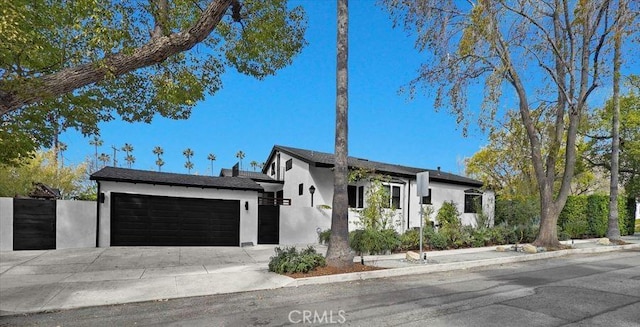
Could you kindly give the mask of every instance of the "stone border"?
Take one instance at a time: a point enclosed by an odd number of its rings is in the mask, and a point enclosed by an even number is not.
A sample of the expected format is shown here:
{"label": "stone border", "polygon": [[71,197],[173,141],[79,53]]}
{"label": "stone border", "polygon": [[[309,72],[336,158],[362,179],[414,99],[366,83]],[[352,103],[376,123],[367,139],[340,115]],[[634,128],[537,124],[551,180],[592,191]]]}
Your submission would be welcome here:
{"label": "stone border", "polygon": [[355,281],[371,279],[412,275],[465,269],[495,265],[554,258],[574,254],[579,254],[602,253],[628,249],[640,248],[640,244],[626,244],[628,245],[601,246],[578,249],[571,249],[554,251],[492,259],[466,261],[429,265],[395,268],[379,270],[312,277],[298,278],[283,287],[295,287],[307,285],[314,285],[341,282]]}

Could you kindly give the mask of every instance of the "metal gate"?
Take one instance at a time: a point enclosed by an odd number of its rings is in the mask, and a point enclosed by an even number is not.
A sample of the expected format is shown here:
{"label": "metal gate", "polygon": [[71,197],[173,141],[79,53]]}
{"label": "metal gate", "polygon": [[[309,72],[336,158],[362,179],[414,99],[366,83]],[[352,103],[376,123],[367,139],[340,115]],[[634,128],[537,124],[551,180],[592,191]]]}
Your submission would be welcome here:
{"label": "metal gate", "polygon": [[27,199],[20,199],[14,198],[13,203],[13,250],[47,250],[56,248],[56,200]]}
{"label": "metal gate", "polygon": [[279,244],[279,233],[280,229],[279,222],[279,212],[280,206],[276,205],[258,205],[258,244]]}

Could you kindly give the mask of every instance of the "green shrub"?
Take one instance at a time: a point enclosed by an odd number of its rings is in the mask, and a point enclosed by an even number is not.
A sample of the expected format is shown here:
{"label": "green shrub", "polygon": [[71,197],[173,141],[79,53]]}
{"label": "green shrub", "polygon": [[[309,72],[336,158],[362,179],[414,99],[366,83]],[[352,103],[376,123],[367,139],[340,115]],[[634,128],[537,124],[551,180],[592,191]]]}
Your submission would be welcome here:
{"label": "green shrub", "polygon": [[587,198],[586,212],[589,229],[588,230],[588,235],[595,237],[602,237],[606,235],[608,228],[609,197],[605,195],[589,195]]}
{"label": "green shrub", "polygon": [[423,242],[431,248],[440,250],[447,249],[448,245],[447,238],[443,235],[431,228],[427,228],[423,230]]}
{"label": "green shrub", "polygon": [[[566,237],[577,238],[581,238],[585,236],[602,237],[606,235],[608,227],[609,203],[609,195],[590,195],[588,196],[572,196],[568,197],[567,202],[558,220],[559,234],[559,238]],[[631,218],[627,206],[627,199],[622,196],[618,198],[618,224],[621,235],[628,235],[634,229],[629,227]]]}
{"label": "green shrub", "polygon": [[438,222],[441,227],[453,227],[457,228],[461,225],[460,218],[460,214],[457,207],[453,201],[445,201],[439,210],[436,217]]}
{"label": "green shrub", "polygon": [[350,232],[350,247],[359,254],[383,254],[389,251],[395,250],[402,244],[399,236],[395,230],[389,229],[378,230],[369,228],[371,229],[362,229]]}
{"label": "green shrub", "polygon": [[[418,229],[411,229],[406,231],[399,237],[400,239],[400,249],[404,251],[408,250],[419,249],[419,243],[420,233]],[[424,238],[423,241],[424,243]]]}
{"label": "green shrub", "polygon": [[481,247],[489,245],[494,243],[492,237],[491,229],[482,227],[480,228],[474,229],[471,234],[472,240],[472,246],[475,247]]}
{"label": "green shrub", "polygon": [[330,238],[331,233],[331,229],[327,229],[318,233],[318,237],[319,243],[324,245],[328,245]]}
{"label": "green shrub", "polygon": [[539,201],[535,198],[505,200],[497,198],[495,202],[495,215],[494,224],[497,225],[505,224],[510,226],[529,225],[539,220],[540,210]]}
{"label": "green shrub", "polygon": [[275,255],[271,257],[268,266],[269,271],[281,274],[292,273],[306,273],[318,267],[326,265],[325,257],[320,254],[311,246],[299,252],[297,251],[295,247],[287,247],[283,249],[279,247],[275,247]]}

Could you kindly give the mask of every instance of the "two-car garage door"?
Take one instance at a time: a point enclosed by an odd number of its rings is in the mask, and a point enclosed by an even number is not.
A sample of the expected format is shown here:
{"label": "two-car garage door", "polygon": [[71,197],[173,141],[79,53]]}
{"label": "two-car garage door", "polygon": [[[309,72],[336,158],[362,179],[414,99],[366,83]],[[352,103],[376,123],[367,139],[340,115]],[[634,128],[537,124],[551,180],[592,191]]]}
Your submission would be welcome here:
{"label": "two-car garage door", "polygon": [[204,199],[156,196],[137,194],[111,193],[111,246],[239,246],[240,216],[240,201],[236,200]]}

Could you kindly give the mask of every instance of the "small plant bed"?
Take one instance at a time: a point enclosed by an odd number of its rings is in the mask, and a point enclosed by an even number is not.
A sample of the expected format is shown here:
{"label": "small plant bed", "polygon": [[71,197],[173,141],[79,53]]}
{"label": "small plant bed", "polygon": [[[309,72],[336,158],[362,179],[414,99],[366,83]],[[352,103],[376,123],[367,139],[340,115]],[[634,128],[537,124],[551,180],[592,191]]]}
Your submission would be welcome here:
{"label": "small plant bed", "polygon": [[342,269],[326,266],[318,267],[313,270],[309,271],[305,273],[300,272],[298,273],[284,274],[293,278],[301,278],[322,276],[329,275],[359,272],[372,271],[385,269],[385,268],[363,265],[359,263],[355,263],[353,267]]}

